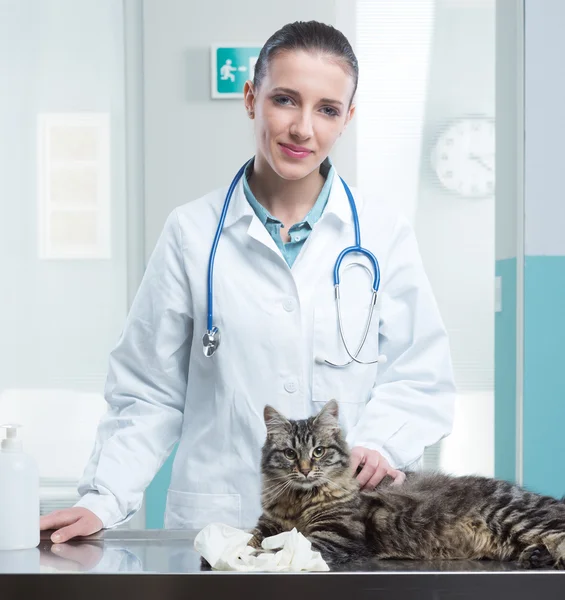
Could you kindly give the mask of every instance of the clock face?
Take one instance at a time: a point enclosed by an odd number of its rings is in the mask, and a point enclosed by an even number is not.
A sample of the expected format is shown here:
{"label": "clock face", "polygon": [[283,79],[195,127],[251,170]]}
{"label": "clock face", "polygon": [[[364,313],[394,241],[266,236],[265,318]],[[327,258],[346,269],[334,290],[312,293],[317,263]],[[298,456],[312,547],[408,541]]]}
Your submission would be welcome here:
{"label": "clock face", "polygon": [[470,118],[460,120],[449,127],[440,135],[432,152],[431,161],[438,178],[445,188],[466,197],[486,197],[494,194],[495,186],[495,126],[494,121],[486,118]]}

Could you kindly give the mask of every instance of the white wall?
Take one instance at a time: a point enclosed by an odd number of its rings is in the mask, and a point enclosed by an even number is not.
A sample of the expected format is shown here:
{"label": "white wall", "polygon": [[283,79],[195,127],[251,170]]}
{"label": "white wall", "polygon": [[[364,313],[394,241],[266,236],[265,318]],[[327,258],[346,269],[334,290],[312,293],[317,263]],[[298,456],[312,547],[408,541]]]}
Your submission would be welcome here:
{"label": "white wall", "polygon": [[497,19],[496,35],[497,39],[496,74],[497,83],[496,94],[496,236],[496,260],[502,260],[516,257],[518,246],[522,242],[518,235],[519,227],[523,225],[523,220],[518,211],[523,209],[523,173],[520,167],[523,154],[523,61],[522,22],[522,9],[519,2],[498,2],[496,7]]}
{"label": "white wall", "polygon": [[[424,264],[434,290],[450,339],[457,394],[453,434],[441,443],[439,467],[454,474],[475,473],[490,476],[494,470],[494,322],[495,218],[494,197],[475,200],[462,198],[443,189],[430,165],[430,154],[437,137],[445,127],[461,117],[481,115],[495,117],[495,0],[436,0],[434,38],[430,64],[427,105],[425,117],[419,193],[415,221],[415,228]],[[435,468],[431,459],[435,452],[430,448],[430,465]]]}
{"label": "white wall", "polygon": [[[73,0],[3,0],[0,5],[0,70],[2,81],[0,96],[0,272],[3,276],[0,300],[0,389],[61,386],[99,391],[105,378],[108,352],[118,335],[126,312],[125,203],[123,151],[124,135],[122,5],[116,1],[77,2]],[[37,113],[44,112],[102,111],[111,113],[112,137],[112,260],[90,260],[42,261],[38,260],[36,176],[37,165],[36,144]]]}
{"label": "white wall", "polygon": [[493,397],[491,391],[469,391],[458,395],[455,411],[455,420],[452,434],[443,440],[441,446],[440,466],[443,471],[456,475],[478,474],[484,476],[494,476],[494,418],[485,418],[485,415],[492,415],[493,407]]}
{"label": "white wall", "polygon": [[417,207],[424,129],[423,125],[432,56],[431,50],[435,27],[435,0],[358,0],[356,30],[358,46],[357,53],[360,66],[357,119],[357,157],[358,185],[367,201],[392,207],[403,214],[413,223]]}
{"label": "white wall", "polygon": [[443,128],[458,118],[478,114],[495,117],[495,17],[494,2],[466,2],[451,0],[437,0],[435,30],[430,70],[421,173],[421,181],[415,225],[422,256],[450,336],[456,381],[460,391],[493,389],[494,376],[494,198],[475,200],[464,199],[443,190],[431,168],[429,158],[432,146]]}
{"label": "white wall", "polygon": [[556,42],[562,39],[565,22],[565,3],[561,0],[526,0],[525,41],[527,48],[525,63],[527,108],[525,119],[527,161],[525,165],[525,255],[565,255],[565,197],[563,182],[563,175],[565,168],[565,153],[564,149],[565,119],[563,110],[565,105],[565,82],[562,49]]}
{"label": "white wall", "polygon": [[[287,0],[279,3],[257,0],[200,2],[195,0],[143,0],[144,51],[145,203],[146,255],[150,254],[168,213],[175,207],[195,199],[213,189],[229,184],[236,171],[254,152],[253,125],[244,112],[242,100],[212,100],[210,96],[210,44],[236,42],[262,45],[271,34],[288,22],[314,19],[335,25],[338,13],[342,14],[350,0]],[[354,184],[355,166],[354,130],[350,127],[341,140],[334,158],[340,173]]]}
{"label": "white wall", "polygon": [[[104,408],[102,392],[107,370],[108,354],[120,334],[127,311],[126,208],[124,29],[122,0],[0,0],[0,272],[3,276],[0,297],[0,423],[13,418],[24,423],[23,438],[29,452],[36,456],[42,480],[41,497],[42,509],[65,506],[73,501],[72,481],[77,479],[90,452],[98,416]],[[44,113],[102,112],[110,114],[111,190],[111,258],[102,260],[42,260],[38,259],[37,190],[37,114]]]}

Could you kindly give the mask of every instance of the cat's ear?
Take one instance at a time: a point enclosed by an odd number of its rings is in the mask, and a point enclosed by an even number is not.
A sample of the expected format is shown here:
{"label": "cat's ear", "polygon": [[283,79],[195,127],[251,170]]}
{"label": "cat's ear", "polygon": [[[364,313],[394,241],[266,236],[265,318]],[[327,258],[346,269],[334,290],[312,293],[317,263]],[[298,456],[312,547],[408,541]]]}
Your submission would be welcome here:
{"label": "cat's ear", "polygon": [[264,419],[267,429],[267,435],[271,435],[276,432],[285,431],[290,432],[291,428],[290,422],[280,413],[275,409],[269,405],[266,405],[264,409]]}
{"label": "cat's ear", "polygon": [[337,401],[333,399],[325,404],[314,420],[314,425],[329,429],[335,429],[339,428],[339,423],[338,419],[339,415],[339,410]]}

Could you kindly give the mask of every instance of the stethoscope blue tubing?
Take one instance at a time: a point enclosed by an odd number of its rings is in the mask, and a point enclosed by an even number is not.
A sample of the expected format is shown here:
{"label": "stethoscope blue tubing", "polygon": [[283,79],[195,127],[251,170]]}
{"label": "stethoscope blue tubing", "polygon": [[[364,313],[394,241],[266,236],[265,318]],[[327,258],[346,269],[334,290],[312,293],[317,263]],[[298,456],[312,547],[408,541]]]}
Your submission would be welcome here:
{"label": "stethoscope blue tubing", "polygon": [[[373,253],[361,246],[361,240],[358,214],[353,196],[346,182],[340,177],[350,204],[353,220],[355,236],[355,245],[348,247],[341,251],[334,266],[334,286],[338,287],[340,283],[339,271],[343,260],[345,256],[351,253],[357,253],[365,255],[372,263],[374,275],[372,289],[377,294],[380,283],[380,269],[378,261]],[[208,268],[207,327],[208,332],[213,330],[213,277],[214,265],[217,248],[223,229],[224,224],[233,193],[246,168],[250,161],[247,161],[239,170],[235,176],[228,189],[214,238],[210,253]]]}

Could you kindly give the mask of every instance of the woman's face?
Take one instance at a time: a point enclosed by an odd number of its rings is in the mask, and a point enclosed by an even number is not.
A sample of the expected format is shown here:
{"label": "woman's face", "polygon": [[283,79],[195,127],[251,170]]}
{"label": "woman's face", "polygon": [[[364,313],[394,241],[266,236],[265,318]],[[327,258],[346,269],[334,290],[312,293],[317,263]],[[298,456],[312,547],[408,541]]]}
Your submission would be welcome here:
{"label": "woman's face", "polygon": [[300,180],[316,170],[329,154],[334,144],[352,117],[355,109],[350,104],[354,88],[354,80],[341,61],[321,54],[298,51],[284,51],[272,59],[258,89],[254,89],[251,82],[246,83],[244,92],[246,108],[255,120],[255,130],[257,149],[257,161],[265,160],[274,172],[286,180]]}

